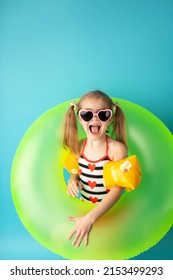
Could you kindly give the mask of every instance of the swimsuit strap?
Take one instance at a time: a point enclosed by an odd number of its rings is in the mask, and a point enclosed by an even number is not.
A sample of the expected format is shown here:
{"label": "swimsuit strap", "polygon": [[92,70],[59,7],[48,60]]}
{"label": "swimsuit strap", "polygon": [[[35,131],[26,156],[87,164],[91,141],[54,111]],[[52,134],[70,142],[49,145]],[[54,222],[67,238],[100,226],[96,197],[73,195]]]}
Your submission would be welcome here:
{"label": "swimsuit strap", "polygon": [[83,144],[82,147],[81,154],[83,157],[84,153],[84,150],[86,145],[87,139],[85,139]]}
{"label": "swimsuit strap", "polygon": [[110,158],[109,157],[108,152],[108,136],[106,134],[106,157]]}

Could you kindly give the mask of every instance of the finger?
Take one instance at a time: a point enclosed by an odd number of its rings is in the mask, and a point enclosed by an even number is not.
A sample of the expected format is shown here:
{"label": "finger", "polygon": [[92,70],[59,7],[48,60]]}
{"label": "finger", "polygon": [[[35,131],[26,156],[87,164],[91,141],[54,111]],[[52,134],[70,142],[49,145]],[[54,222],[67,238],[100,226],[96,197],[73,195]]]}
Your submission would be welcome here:
{"label": "finger", "polygon": [[75,188],[74,186],[72,190],[75,196],[78,196],[79,192],[77,187],[75,185]]}
{"label": "finger", "polygon": [[69,188],[68,190],[67,188],[67,193],[70,197],[71,195]]}
{"label": "finger", "polygon": [[70,184],[68,189],[69,189],[71,194],[73,194],[73,196],[78,196],[79,190],[78,192],[78,187],[76,185],[72,184]]}
{"label": "finger", "polygon": [[71,188],[70,190],[69,188],[68,192],[70,196],[75,197],[76,197],[76,196]]}
{"label": "finger", "polygon": [[87,246],[89,242],[89,236],[90,235],[86,234],[85,239],[85,246]]}
{"label": "finger", "polygon": [[72,230],[72,231],[68,236],[67,238],[69,241],[76,232],[76,229]]}
{"label": "finger", "polygon": [[67,192],[69,196],[74,196],[71,190],[69,189],[68,188]]}
{"label": "finger", "polygon": [[86,234],[81,234],[78,238],[78,240],[76,242],[76,246],[79,247],[85,235]]}
{"label": "finger", "polygon": [[83,234],[79,233],[76,233],[76,235],[72,243],[73,246],[77,245],[77,247],[79,242],[79,246],[83,238]]}
{"label": "finger", "polygon": [[76,219],[77,218],[69,216],[68,219],[68,220],[73,221],[74,221],[75,223]]}
{"label": "finger", "polygon": [[83,186],[81,182],[78,182],[78,184],[80,188],[81,191],[83,188]]}

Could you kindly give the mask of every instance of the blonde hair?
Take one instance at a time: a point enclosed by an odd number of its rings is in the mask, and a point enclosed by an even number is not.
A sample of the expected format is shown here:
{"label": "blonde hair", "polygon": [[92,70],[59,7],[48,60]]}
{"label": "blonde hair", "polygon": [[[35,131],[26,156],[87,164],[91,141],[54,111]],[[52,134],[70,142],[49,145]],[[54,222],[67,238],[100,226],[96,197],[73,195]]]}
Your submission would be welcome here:
{"label": "blonde hair", "polygon": [[82,96],[78,102],[78,103],[73,102],[69,108],[65,115],[63,126],[63,132],[62,139],[63,145],[65,148],[69,148],[74,154],[78,155],[79,153],[79,142],[77,125],[77,121],[75,113],[76,112],[78,113],[81,108],[84,101],[89,98],[101,99],[106,105],[108,109],[115,109],[115,114],[113,114],[113,131],[116,135],[116,140],[122,142],[127,148],[126,132],[125,117],[123,111],[119,106],[117,102],[115,104],[109,96],[101,91],[97,90],[94,90],[87,93]]}

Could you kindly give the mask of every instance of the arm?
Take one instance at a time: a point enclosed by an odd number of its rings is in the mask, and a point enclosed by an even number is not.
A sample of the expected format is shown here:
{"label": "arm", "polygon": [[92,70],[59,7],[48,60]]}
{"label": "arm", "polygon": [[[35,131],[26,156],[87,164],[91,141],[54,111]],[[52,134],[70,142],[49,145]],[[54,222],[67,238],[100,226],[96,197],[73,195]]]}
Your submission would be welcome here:
{"label": "arm", "polygon": [[[112,207],[119,199],[122,193],[122,189],[123,188],[115,186],[117,187],[110,188],[112,189],[107,193],[103,199],[97,206],[84,216],[75,218],[73,217],[69,217],[70,222],[71,221],[76,222],[76,225],[69,235],[68,237],[69,241],[74,234],[75,236],[72,245],[79,247],[84,237],[85,241],[85,244],[87,247],[89,239],[89,234],[91,230],[94,223]],[[116,158],[113,158],[113,160],[119,160],[125,158],[126,154],[126,150],[123,146],[116,155]]]}
{"label": "arm", "polygon": [[118,201],[121,196],[122,192],[122,188],[120,187],[112,187],[109,192],[95,208],[86,215],[90,220],[92,224],[94,223],[103,215]]}
{"label": "arm", "polygon": [[[79,188],[82,189],[82,185],[79,180],[79,175],[77,174],[71,174],[69,181],[68,179],[67,191],[68,195],[73,197],[77,197],[79,193]],[[70,159],[67,158],[67,163],[69,159],[70,163],[71,161],[76,163],[77,161],[77,159],[75,155],[71,153],[69,153],[70,155]],[[80,139],[79,146],[80,150],[81,150],[84,140],[83,138],[81,141]],[[67,171],[71,172],[70,171],[70,168],[69,171],[66,167]],[[72,158],[73,156],[73,160]]]}

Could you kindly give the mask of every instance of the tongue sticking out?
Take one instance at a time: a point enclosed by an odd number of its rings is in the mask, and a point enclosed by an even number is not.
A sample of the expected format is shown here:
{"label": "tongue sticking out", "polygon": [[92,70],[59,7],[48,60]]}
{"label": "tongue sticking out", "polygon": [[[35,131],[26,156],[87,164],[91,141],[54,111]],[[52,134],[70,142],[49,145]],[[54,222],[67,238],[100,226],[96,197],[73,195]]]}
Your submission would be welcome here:
{"label": "tongue sticking out", "polygon": [[91,124],[90,129],[93,134],[97,134],[99,132],[100,128],[100,126],[96,126],[92,125]]}

